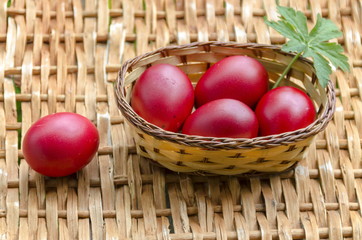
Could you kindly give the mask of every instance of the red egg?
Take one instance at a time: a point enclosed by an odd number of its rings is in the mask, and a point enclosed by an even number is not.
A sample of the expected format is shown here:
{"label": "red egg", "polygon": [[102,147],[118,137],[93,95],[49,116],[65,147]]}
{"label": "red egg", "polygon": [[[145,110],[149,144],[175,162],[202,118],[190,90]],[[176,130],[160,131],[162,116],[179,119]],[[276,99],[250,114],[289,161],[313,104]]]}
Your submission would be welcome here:
{"label": "red egg", "polygon": [[142,74],[136,82],[132,94],[131,105],[136,113],[147,121],[165,130],[178,132],[185,120],[191,112],[194,104],[194,92],[193,87],[189,79],[185,73],[177,67],[169,64],[159,64],[150,67]]}
{"label": "red egg", "polygon": [[189,135],[196,135],[210,137],[246,138],[252,138],[257,136],[258,132],[258,123],[254,112],[245,104],[237,100],[231,99],[219,99],[207,103],[195,110],[186,120],[183,127],[182,132]]}
{"label": "red egg", "polygon": [[30,167],[41,174],[52,177],[57,177],[69,175],[76,172],[88,164],[93,158],[97,151],[99,143],[99,135],[96,127],[90,120],[78,114],[67,112],[63,112],[45,116],[34,123],[29,129],[24,137],[22,149],[24,156]]}
{"label": "red egg", "polygon": [[246,56],[232,56],[223,59],[210,67],[200,79],[195,88],[195,94],[196,106],[198,107],[213,100],[224,98],[229,98],[238,100],[253,108],[259,100],[268,90],[268,73],[262,64],[256,59]]}
{"label": "red egg", "polygon": [[316,111],[312,101],[308,96],[308,95],[299,89],[287,86],[283,86],[271,90],[261,98],[257,106],[255,111],[259,124],[259,131],[262,136],[282,133],[292,131],[306,127],[314,121],[316,117]]}

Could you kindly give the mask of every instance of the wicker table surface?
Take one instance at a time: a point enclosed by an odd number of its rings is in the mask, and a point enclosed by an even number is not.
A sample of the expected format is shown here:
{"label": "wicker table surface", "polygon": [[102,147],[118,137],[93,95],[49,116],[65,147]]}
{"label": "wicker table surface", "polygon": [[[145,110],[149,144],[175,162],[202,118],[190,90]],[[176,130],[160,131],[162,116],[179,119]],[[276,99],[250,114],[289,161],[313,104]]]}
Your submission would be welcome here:
{"label": "wicker table surface", "polygon": [[[317,12],[333,20],[343,30],[343,36],[337,40],[343,45],[352,67],[350,73],[335,72],[331,78],[337,86],[337,110],[331,123],[312,145],[306,160],[301,162],[293,172],[263,178],[207,177],[178,174],[155,166],[136,155],[133,141],[115,102],[113,85],[122,62],[130,58],[166,45],[212,40],[280,44],[286,40],[263,24],[263,16],[276,17],[276,5],[274,0],[224,0],[187,0],[183,1],[163,0],[70,0],[66,1],[0,0],[0,239],[260,239],[362,239],[362,151],[361,146],[362,124],[362,47],[361,43],[362,25],[362,2],[358,0],[280,0],[280,4],[292,6],[305,12],[311,25],[315,22]],[[45,178],[31,170],[23,158],[21,144],[24,134],[33,122],[45,115],[63,111],[76,112],[86,116],[96,124],[100,132],[101,142],[97,157],[84,169],[77,174],[62,178]]]}

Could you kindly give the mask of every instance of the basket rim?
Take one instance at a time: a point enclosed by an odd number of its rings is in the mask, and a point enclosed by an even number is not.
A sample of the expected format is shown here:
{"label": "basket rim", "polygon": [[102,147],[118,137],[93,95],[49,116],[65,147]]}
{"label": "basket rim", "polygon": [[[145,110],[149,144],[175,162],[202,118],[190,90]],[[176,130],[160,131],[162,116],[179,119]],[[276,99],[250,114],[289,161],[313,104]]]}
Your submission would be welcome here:
{"label": "basket rim", "polygon": [[[216,41],[209,41],[207,42],[194,42],[189,44],[166,46],[135,57],[124,62],[118,73],[115,89],[115,93],[118,107],[128,122],[141,131],[157,139],[176,143],[187,146],[191,146],[210,149],[234,149],[257,148],[269,148],[284,145],[289,145],[306,139],[314,136],[325,129],[328,123],[332,118],[335,111],[335,104],[336,100],[334,86],[331,80],[329,80],[326,89],[327,101],[322,113],[320,113],[313,123],[304,128],[293,131],[272,135],[264,136],[260,136],[253,138],[229,138],[207,137],[177,133],[165,130],[153,124],[148,122],[139,116],[132,108],[125,98],[124,81],[127,72],[132,71],[132,67],[144,58],[157,54],[164,56],[168,55],[167,51],[172,50],[183,49],[202,46],[207,53],[212,46],[220,47],[257,49],[262,50],[263,48],[275,51],[284,55],[293,57],[295,54],[282,51],[280,46],[274,45],[251,43],[222,42]],[[299,57],[298,60],[308,64],[314,70],[312,61],[303,57]]]}

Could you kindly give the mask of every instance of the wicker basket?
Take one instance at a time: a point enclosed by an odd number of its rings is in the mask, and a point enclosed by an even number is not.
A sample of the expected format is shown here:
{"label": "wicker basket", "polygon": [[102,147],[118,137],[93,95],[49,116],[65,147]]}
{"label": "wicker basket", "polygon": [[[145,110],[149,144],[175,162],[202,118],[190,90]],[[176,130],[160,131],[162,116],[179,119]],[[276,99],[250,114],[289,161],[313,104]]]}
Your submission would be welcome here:
{"label": "wicker basket", "polygon": [[314,102],[317,110],[317,119],[306,128],[281,134],[250,139],[216,138],[192,136],[167,131],[147,122],[135,113],[129,104],[134,83],[143,72],[151,65],[162,63],[169,63],[177,66],[185,72],[195,84],[203,73],[214,63],[226,57],[233,55],[247,55],[258,59],[268,71],[271,84],[275,81],[292,58],[293,54],[283,53],[278,46],[254,44],[245,44],[214,42],[200,42],[185,45],[165,47],[137,57],[126,62],[120,71],[115,91],[119,108],[133,131],[133,136],[135,140],[138,154],[150,159],[167,168],[177,172],[185,172],[201,174],[236,175],[250,175],[282,172],[291,168],[304,157],[307,149],[315,136],[324,129],[332,117],[335,109],[335,93],[331,80],[325,89],[320,86],[314,73],[314,69],[311,62],[304,58],[300,58],[294,65],[288,76],[288,81],[284,81],[284,85],[295,86],[307,92]]}

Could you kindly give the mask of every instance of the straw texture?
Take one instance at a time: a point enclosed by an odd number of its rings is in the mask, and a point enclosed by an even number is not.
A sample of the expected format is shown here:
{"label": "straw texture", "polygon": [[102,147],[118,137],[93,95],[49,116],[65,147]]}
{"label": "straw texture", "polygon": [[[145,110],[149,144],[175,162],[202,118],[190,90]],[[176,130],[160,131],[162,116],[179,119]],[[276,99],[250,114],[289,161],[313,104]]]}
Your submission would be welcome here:
{"label": "straw texture", "polygon": [[[180,175],[153,165],[147,160],[137,156],[133,139],[117,106],[114,94],[114,84],[122,62],[133,57],[168,45],[185,44],[197,41],[233,41],[244,43],[280,44],[286,41],[263,23],[263,16],[276,17],[275,0],[245,0],[241,1],[193,0],[178,1],[168,0],[85,0],[52,1],[18,0],[0,0],[0,239],[163,239],[167,240],[200,239],[362,239],[362,155],[361,146],[362,124],[362,45],[362,4],[360,0],[320,0],[314,1],[280,0],[280,5],[289,5],[305,12],[311,24],[315,22],[317,13],[334,20],[343,31],[343,35],[339,40],[349,57],[352,69],[350,73],[335,72],[331,78],[336,87],[337,99],[335,116],[324,132],[316,137],[305,160],[301,161],[292,172],[265,178],[209,177]],[[45,115],[61,111],[77,112],[92,120],[100,130],[101,144],[97,155],[87,167],[75,175],[57,179],[43,177],[31,170],[22,156],[21,142],[26,131],[34,121]]]}

